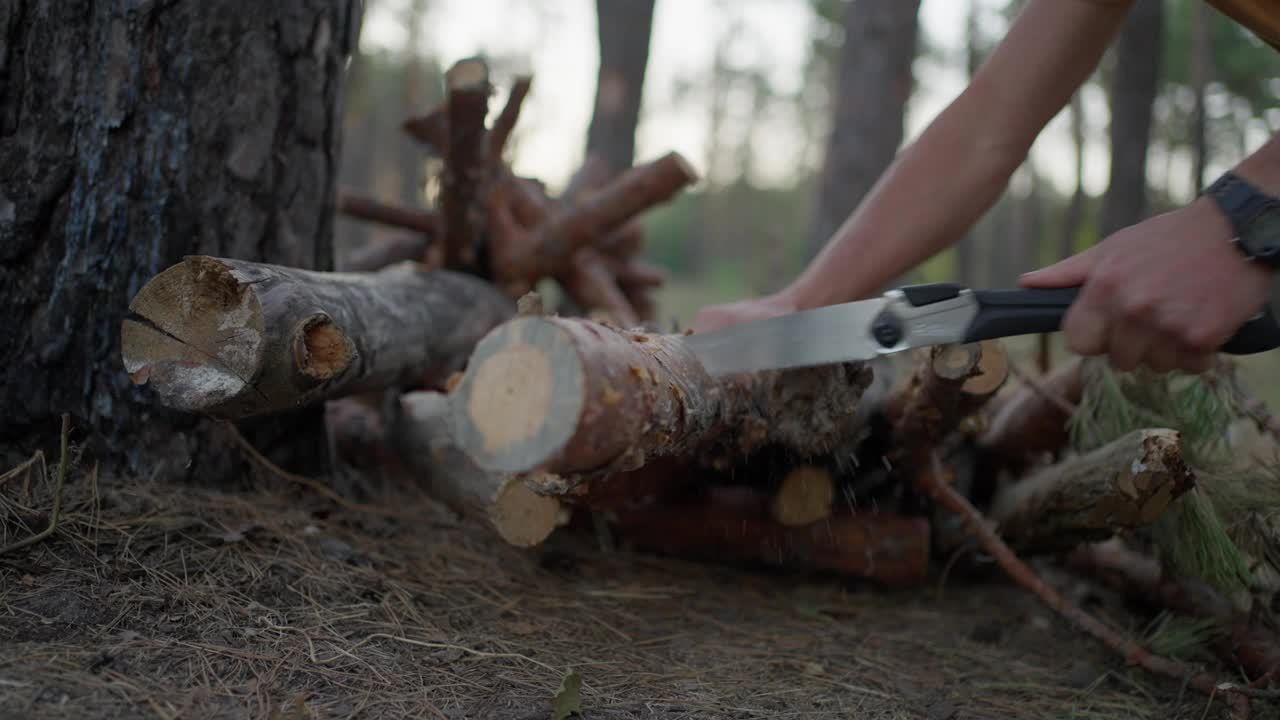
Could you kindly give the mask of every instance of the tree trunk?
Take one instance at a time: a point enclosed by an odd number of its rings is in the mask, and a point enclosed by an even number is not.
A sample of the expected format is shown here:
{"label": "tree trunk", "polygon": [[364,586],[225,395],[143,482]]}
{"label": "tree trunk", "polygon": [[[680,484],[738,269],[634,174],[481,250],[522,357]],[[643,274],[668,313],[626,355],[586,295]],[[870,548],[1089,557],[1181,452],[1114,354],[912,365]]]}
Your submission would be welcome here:
{"label": "tree trunk", "polygon": [[810,255],[817,254],[892,162],[902,141],[905,106],[913,87],[912,65],[916,52],[919,0],[865,0],[848,4],[844,25],[845,35],[836,82],[834,118],[823,167],[815,219],[810,244]]}
{"label": "tree trunk", "polygon": [[1124,24],[1117,42],[1114,75],[1111,90],[1111,169],[1109,186],[1105,197],[1100,231],[1104,237],[1118,230],[1141,221],[1148,211],[1146,168],[1151,133],[1153,105],[1157,94],[1162,57],[1164,13],[1162,0],[1137,0]]}
{"label": "tree trunk", "polygon": [[619,173],[630,167],[634,159],[635,134],[638,123],[649,49],[654,7],[654,0],[596,0],[600,60],[594,110],[588,133],[586,154],[602,158],[611,175]]}
{"label": "tree trunk", "polygon": [[1199,3],[1196,8],[1192,31],[1193,41],[1190,65],[1190,79],[1195,95],[1195,106],[1192,125],[1193,160],[1192,171],[1192,187],[1196,192],[1205,187],[1208,158],[1208,136],[1206,104],[1207,88],[1212,79],[1214,64],[1214,52],[1212,40],[1213,11],[1207,3]]}
{"label": "tree trunk", "polygon": [[[341,128],[339,112],[343,65],[356,40],[360,4],[346,0],[283,0],[279,2],[157,3],[10,0],[0,10],[0,176],[0,303],[5,308],[4,381],[0,388],[0,444],[22,452],[40,436],[56,433],[58,414],[70,413],[77,428],[90,431],[88,454],[124,472],[210,478],[233,476],[240,453],[229,450],[228,437],[200,418],[157,408],[135,389],[121,363],[119,334],[130,300],[146,280],[190,254],[207,254],[326,270],[333,265],[334,190]],[[296,470],[313,473],[324,454],[321,407],[291,417],[274,418],[246,431],[277,461]]]}

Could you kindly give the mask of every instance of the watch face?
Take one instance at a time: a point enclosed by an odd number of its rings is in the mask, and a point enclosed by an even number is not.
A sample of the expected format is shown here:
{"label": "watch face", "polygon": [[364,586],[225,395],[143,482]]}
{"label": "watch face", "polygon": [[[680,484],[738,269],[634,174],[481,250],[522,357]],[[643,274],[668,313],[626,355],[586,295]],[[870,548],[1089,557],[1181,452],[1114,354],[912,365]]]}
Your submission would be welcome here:
{"label": "watch face", "polygon": [[1254,216],[1242,234],[1240,239],[1241,243],[1249,252],[1260,260],[1275,262],[1280,261],[1280,205],[1271,204]]}

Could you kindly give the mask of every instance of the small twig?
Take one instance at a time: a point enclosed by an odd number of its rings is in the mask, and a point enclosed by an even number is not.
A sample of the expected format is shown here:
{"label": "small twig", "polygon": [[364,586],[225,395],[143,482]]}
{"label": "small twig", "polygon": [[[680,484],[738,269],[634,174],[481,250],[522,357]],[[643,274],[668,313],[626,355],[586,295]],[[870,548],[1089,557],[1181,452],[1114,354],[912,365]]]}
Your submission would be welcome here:
{"label": "small twig", "polygon": [[1126,662],[1137,665],[1153,673],[1177,680],[1209,695],[1219,692],[1232,693],[1251,698],[1280,699],[1280,690],[1258,690],[1230,682],[1219,682],[1207,673],[1200,673],[1179,662],[1153,654],[1131,640],[1124,637],[1078,607],[1036,575],[991,528],[982,514],[952,488],[940,480],[945,472],[936,453],[931,453],[931,467],[915,478],[919,489],[950,510],[960,516],[986,552],[990,553],[1013,580],[1034,594],[1053,610],[1125,658]]}
{"label": "small twig", "polygon": [[343,192],[338,197],[338,211],[344,215],[417,232],[426,235],[437,236],[440,231],[439,215],[418,209],[387,204],[365,196]]}
{"label": "small twig", "polygon": [[[60,439],[60,453],[55,484],[53,491],[53,504],[48,525],[45,529],[33,535],[0,548],[0,555],[4,555],[16,550],[26,547],[41,541],[52,535],[56,530],[60,519],[63,489],[67,472],[68,460],[68,446],[70,430],[70,415],[65,412],[62,416],[62,425]],[[41,453],[37,453],[37,457],[43,457]]]}
{"label": "small twig", "polygon": [[517,122],[523,102],[530,89],[532,78],[526,75],[518,77],[513,85],[506,104],[501,112],[494,122],[488,137],[488,158],[490,162],[500,162],[507,142]]}

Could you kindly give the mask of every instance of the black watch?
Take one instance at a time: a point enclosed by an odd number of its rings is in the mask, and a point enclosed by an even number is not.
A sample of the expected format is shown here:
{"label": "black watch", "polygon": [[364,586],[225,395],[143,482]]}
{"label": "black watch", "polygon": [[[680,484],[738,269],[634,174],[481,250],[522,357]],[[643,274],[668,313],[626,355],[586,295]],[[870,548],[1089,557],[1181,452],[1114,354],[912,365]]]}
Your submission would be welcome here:
{"label": "black watch", "polygon": [[1232,172],[1227,172],[1205,189],[1204,194],[1212,198],[1227,217],[1234,230],[1234,243],[1247,256],[1266,265],[1273,270],[1280,270],[1280,198],[1269,196]]}

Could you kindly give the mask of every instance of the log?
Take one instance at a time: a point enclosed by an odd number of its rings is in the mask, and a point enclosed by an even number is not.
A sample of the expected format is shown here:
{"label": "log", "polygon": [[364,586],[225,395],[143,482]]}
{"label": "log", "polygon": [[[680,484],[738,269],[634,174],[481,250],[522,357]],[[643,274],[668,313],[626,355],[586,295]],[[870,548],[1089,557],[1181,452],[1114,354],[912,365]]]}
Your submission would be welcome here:
{"label": "log", "polygon": [[896,587],[916,586],[926,578],[929,565],[929,525],[926,519],[878,512],[835,516],[806,526],[790,527],[777,522],[770,516],[768,496],[743,485],[712,488],[698,501],[661,505],[615,514],[614,525],[618,535],[638,548],[678,556],[701,557],[718,560],[727,558],[790,568],[830,572]]}
{"label": "log", "polygon": [[122,329],[122,361],[134,384],[149,386],[163,406],[230,420],[288,410],[347,395],[402,385],[412,385],[459,370],[480,337],[514,315],[514,302],[480,279],[446,271],[424,271],[416,263],[401,263],[373,273],[325,273],[224,258],[190,256],[151,279],[134,297]]}
{"label": "log", "polygon": [[979,446],[986,452],[1007,460],[1019,460],[1046,453],[1056,453],[1067,446],[1069,437],[1067,424],[1070,418],[1070,408],[1078,404],[1082,398],[1084,386],[1081,361],[1077,358],[1058,366],[1041,378],[1030,381],[1013,393],[995,409],[988,427],[979,439]]}
{"label": "log", "polygon": [[459,514],[484,524],[511,546],[532,547],[546,540],[562,522],[561,504],[556,498],[536,493],[521,479],[513,475],[486,471],[476,467],[454,442],[450,422],[449,402],[446,395],[437,392],[415,391],[401,395],[394,425],[395,445],[406,466],[424,480],[429,493]]}
{"label": "log", "polygon": [[1206,583],[1190,578],[1173,579],[1165,577],[1158,561],[1140,554],[1114,540],[1078,548],[1068,556],[1068,565],[1076,571],[1088,573],[1128,596],[1130,600],[1147,608],[1162,609],[1186,617],[1216,621],[1217,629],[1208,646],[1231,668],[1239,668],[1254,688],[1280,688],[1280,634],[1235,608],[1232,602]]}
{"label": "log", "polygon": [[565,272],[558,276],[560,284],[575,302],[584,308],[603,311],[613,323],[623,327],[634,328],[640,325],[640,319],[627,296],[622,290],[604,255],[593,247],[581,247],[571,259]]}
{"label": "log", "polygon": [[772,499],[771,508],[772,517],[781,525],[792,527],[807,525],[830,517],[837,487],[832,474],[824,467],[808,464],[800,464],[785,475]]}
{"label": "log", "polygon": [[635,470],[619,472],[610,476],[607,482],[585,482],[580,478],[567,477],[550,473],[534,473],[523,477],[526,484],[537,493],[557,497],[565,504],[597,511],[613,511],[664,501],[686,489],[704,485],[715,478],[714,474],[675,458],[660,458]]}
{"label": "log", "polygon": [[471,271],[477,266],[482,214],[477,212],[480,187],[486,176],[485,138],[486,134],[485,120],[488,110],[488,100],[491,88],[487,64],[479,58],[467,58],[456,63],[446,72],[448,123],[448,145],[442,191],[442,203],[445,220],[444,253],[446,268]]}
{"label": "log", "polygon": [[998,532],[1013,549],[1026,553],[1060,550],[1152,525],[1178,497],[1194,487],[1194,479],[1181,454],[1178,432],[1168,429],[1147,429],[1131,432],[1093,451],[1044,468],[998,492],[989,515]]}
{"label": "log", "polygon": [[684,456],[713,444],[738,456],[772,443],[802,458],[821,455],[854,434],[858,400],[872,377],[862,362],[713,378],[707,374],[684,342],[684,336],[627,332],[585,318],[521,317],[504,324],[479,342],[453,398],[459,443],[481,467],[512,472],[543,470],[562,475],[588,473],[599,476],[639,467],[661,456]]}
{"label": "log", "polygon": [[978,343],[941,345],[916,353],[921,358],[908,381],[896,388],[894,394],[886,402],[885,414],[892,428],[893,447],[889,459],[893,465],[910,465],[904,469],[907,476],[914,476],[931,451],[966,418],[975,412],[998,391],[1007,378],[1009,371],[1008,356],[1000,340],[989,340]]}

